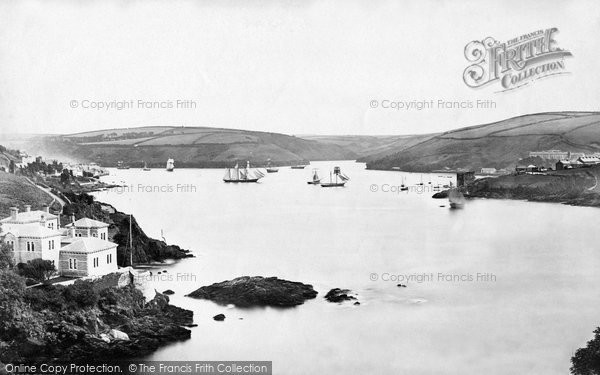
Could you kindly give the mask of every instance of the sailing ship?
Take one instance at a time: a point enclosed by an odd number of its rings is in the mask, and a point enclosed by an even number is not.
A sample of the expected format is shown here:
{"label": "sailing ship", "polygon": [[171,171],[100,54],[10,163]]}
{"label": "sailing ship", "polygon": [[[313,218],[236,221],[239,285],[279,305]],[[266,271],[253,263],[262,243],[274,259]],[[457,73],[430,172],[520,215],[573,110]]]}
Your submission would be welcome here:
{"label": "sailing ship", "polygon": [[456,188],[449,190],[448,194],[448,198],[450,203],[450,207],[454,209],[461,208],[463,208],[465,203],[465,199],[463,194]]}
{"label": "sailing ship", "polygon": [[334,173],[330,172],[330,177],[329,182],[324,182],[320,183],[321,187],[343,187],[345,184],[349,179],[349,177],[343,174],[341,171],[340,167],[335,166],[333,172]]}
{"label": "sailing ship", "polygon": [[125,165],[123,161],[118,161],[117,164],[117,169],[128,169],[131,168],[127,165]]}
{"label": "sailing ship", "polygon": [[258,180],[264,177],[263,173],[257,170],[251,170],[249,161],[248,160],[245,168],[239,168],[237,162],[234,168],[228,168],[224,177],[223,178],[223,182],[234,183],[243,183],[258,182]]}
{"label": "sailing ship", "polygon": [[143,171],[149,171],[152,169],[148,167],[146,162],[144,160],[144,164]]}
{"label": "sailing ship", "polygon": [[266,169],[267,173],[275,173],[279,171],[279,169],[275,167],[273,167],[271,163],[271,159],[268,159],[267,165]]}
{"label": "sailing ship", "polygon": [[172,172],[174,169],[175,168],[174,163],[174,159],[170,158],[167,162],[166,169],[168,172]]}
{"label": "sailing ship", "polygon": [[308,181],[307,184],[316,185],[317,185],[320,183],[321,179],[318,175],[318,169],[313,169],[313,172],[312,181]]}

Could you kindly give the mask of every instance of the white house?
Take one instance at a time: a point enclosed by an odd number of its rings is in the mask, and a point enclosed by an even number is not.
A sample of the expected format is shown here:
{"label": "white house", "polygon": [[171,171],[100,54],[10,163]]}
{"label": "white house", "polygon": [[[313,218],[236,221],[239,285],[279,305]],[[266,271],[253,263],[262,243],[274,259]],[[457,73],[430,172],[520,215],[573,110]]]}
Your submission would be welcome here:
{"label": "white house", "polygon": [[19,212],[19,209],[15,207],[10,207],[10,217],[0,220],[0,224],[2,231],[6,231],[14,227],[21,227],[22,225],[33,224],[39,225],[41,221],[44,221],[47,228],[54,230],[58,230],[59,227],[58,216],[51,214],[48,206],[44,206],[42,210],[31,211],[31,205],[25,205],[25,212]]}
{"label": "white house", "polygon": [[83,237],[76,239],[72,242],[61,248],[60,252],[59,267],[61,275],[69,277],[100,276],[118,271],[116,254],[117,244],[107,241],[92,237]]}
{"label": "white house", "polygon": [[39,258],[52,261],[61,276],[74,277],[100,276],[117,271],[117,244],[112,242],[108,241],[108,224],[96,220],[85,218],[75,220],[72,215],[72,221],[62,232],[57,216],[49,213],[48,207],[38,211],[31,211],[31,206],[25,206],[25,212],[20,212],[15,206],[10,209],[10,217],[0,220],[0,238],[12,247],[16,263],[24,263]]}
{"label": "white house", "polygon": [[103,222],[87,218],[83,218],[76,221],[73,214],[71,218],[71,223],[65,226],[68,232],[68,237],[94,237],[98,238],[102,240],[107,240],[108,236],[108,229],[109,225]]}

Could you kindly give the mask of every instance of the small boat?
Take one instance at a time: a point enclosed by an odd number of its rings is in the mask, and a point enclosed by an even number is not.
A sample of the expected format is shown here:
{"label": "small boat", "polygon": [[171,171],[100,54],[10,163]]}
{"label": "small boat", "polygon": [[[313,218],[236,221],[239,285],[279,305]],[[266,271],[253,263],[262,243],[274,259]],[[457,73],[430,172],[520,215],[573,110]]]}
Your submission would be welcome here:
{"label": "small boat", "polygon": [[251,170],[249,161],[248,160],[245,168],[239,168],[237,163],[234,168],[228,168],[224,177],[223,176],[223,181],[229,183],[253,183],[258,182],[258,180],[264,177],[264,174],[257,170]]}
{"label": "small boat", "polygon": [[303,169],[307,166],[304,164],[295,164],[297,165],[293,165],[292,164],[291,169]]}
{"label": "small boat", "polygon": [[144,160],[144,164],[143,171],[151,171],[151,168],[147,167],[147,164]]}
{"label": "small boat", "polygon": [[403,191],[407,191],[408,189],[408,188],[406,185],[405,187],[404,176],[402,176],[402,183],[400,187],[400,190]]}
{"label": "small boat", "polygon": [[123,161],[118,161],[117,164],[117,169],[130,169],[130,167],[129,166],[124,164]]}
{"label": "small boat", "polygon": [[349,180],[349,177],[343,174],[341,171],[340,167],[335,166],[332,174],[330,171],[330,177],[329,182],[324,182],[320,183],[321,187],[344,187],[346,182]]}
{"label": "small boat", "polygon": [[420,186],[424,185],[423,182],[423,177],[421,173],[421,182],[416,184],[416,185]]}
{"label": "small boat", "polygon": [[267,165],[266,169],[267,173],[277,173],[279,170],[279,168],[273,167],[271,164],[271,159],[268,159]]}
{"label": "small boat", "polygon": [[313,169],[313,174],[312,181],[308,181],[307,184],[313,185],[317,185],[321,183],[320,182],[321,178],[318,175],[318,169]]}
{"label": "small boat", "polygon": [[456,188],[449,190],[448,195],[449,202],[451,208],[456,209],[463,208],[465,203],[465,199],[463,194]]}
{"label": "small boat", "polygon": [[173,172],[175,167],[174,164],[174,159],[170,158],[171,159],[168,159],[166,167],[166,171],[171,172]]}

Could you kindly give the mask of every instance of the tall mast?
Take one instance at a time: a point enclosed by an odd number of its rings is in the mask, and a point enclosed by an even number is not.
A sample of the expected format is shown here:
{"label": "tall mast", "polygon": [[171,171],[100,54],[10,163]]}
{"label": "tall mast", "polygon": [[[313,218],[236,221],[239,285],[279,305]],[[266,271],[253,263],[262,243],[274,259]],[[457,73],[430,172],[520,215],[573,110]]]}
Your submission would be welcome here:
{"label": "tall mast", "polygon": [[130,213],[129,216],[129,235],[130,253],[130,264],[133,268],[133,255],[132,236],[132,217]]}

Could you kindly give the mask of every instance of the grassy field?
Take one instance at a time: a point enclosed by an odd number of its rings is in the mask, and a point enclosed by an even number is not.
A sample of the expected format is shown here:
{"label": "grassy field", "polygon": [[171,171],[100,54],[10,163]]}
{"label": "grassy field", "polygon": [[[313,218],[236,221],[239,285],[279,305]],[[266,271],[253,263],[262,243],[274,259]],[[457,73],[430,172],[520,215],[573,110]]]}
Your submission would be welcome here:
{"label": "grassy field", "polygon": [[17,206],[20,210],[24,210],[24,205],[28,204],[32,206],[32,210],[41,209],[42,206],[50,204],[52,202],[52,198],[47,194],[27,181],[24,177],[14,175],[6,173],[0,172],[0,218],[4,218],[10,216],[10,207]]}

